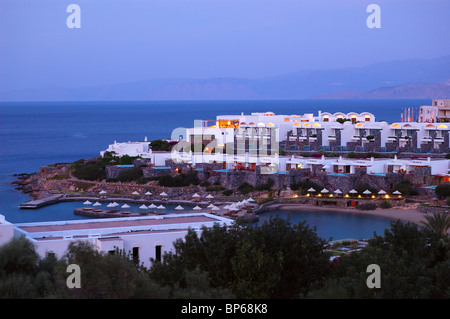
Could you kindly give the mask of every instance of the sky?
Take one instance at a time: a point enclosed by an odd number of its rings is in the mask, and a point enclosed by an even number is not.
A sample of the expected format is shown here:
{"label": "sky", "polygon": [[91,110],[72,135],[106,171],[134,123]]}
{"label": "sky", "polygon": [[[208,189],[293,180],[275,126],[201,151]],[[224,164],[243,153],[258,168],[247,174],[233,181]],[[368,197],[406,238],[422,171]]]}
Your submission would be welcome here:
{"label": "sky", "polygon": [[[69,88],[121,83],[163,78],[207,78],[224,77],[259,78],[312,69],[325,69],[368,65],[378,62],[416,58],[427,59],[450,55],[450,1],[446,0],[196,0],[0,0],[0,92],[9,90],[55,86]],[[76,4],[81,8],[80,28],[68,29],[66,21],[70,14],[65,11],[70,4]],[[367,6],[373,3],[380,6],[381,28],[368,28],[366,21],[371,13],[366,12]]]}

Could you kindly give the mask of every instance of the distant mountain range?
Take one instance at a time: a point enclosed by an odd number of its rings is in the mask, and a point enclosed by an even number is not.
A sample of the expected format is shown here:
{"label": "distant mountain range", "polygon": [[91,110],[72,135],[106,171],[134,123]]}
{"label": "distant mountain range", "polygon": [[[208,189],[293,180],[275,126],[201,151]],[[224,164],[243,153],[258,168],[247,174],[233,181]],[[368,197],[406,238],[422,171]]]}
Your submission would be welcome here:
{"label": "distant mountain range", "polygon": [[282,99],[397,99],[420,98],[450,98],[450,55],[441,58],[431,59],[416,59],[378,63],[363,67],[353,67],[324,70],[309,70],[259,79],[226,78],[196,79],[175,78],[171,79],[156,79],[138,82],[80,88],[65,88],[54,86],[49,86],[36,89],[28,89],[5,92],[0,92],[0,101],[72,101],[76,100],[91,101],[146,100],[251,100]]}

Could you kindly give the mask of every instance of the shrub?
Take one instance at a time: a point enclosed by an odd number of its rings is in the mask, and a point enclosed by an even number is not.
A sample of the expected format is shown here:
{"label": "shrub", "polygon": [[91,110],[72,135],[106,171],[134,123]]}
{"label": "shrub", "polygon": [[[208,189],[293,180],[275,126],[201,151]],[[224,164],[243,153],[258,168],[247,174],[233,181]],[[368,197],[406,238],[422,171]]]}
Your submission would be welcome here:
{"label": "shrub", "polygon": [[142,170],[139,168],[131,168],[133,169],[128,169],[121,172],[119,174],[117,177],[117,180],[121,182],[127,182],[136,181],[142,178]]}
{"label": "shrub", "polygon": [[159,184],[160,186],[171,187],[180,187],[192,185],[197,185],[198,183],[198,179],[196,175],[188,174],[180,174],[178,175],[173,177],[169,175],[165,175],[160,177],[159,180]]}
{"label": "shrub", "polygon": [[229,196],[233,194],[233,191],[228,189],[228,190],[223,191],[222,194],[225,196]]}
{"label": "shrub", "polygon": [[392,206],[391,203],[385,200],[386,201],[381,202],[380,207],[380,208],[384,209],[388,209],[393,207]]}
{"label": "shrub", "polygon": [[435,190],[436,196],[441,199],[447,198],[450,197],[450,183],[445,183],[438,185]]}
{"label": "shrub", "polygon": [[265,190],[267,191],[271,189],[274,184],[274,183],[273,179],[269,178],[268,178],[266,182],[266,183],[260,185],[255,188],[258,190]]}
{"label": "shrub", "polygon": [[92,162],[85,165],[81,164],[83,163],[78,163],[74,165],[73,175],[79,179],[90,180],[102,180],[106,178],[105,169],[104,165],[100,162]]}
{"label": "shrub", "polygon": [[254,187],[246,182],[242,183],[238,188],[238,189],[242,194],[246,195],[251,192],[254,191]]}
{"label": "shrub", "polygon": [[378,206],[374,203],[362,203],[364,204],[360,204],[356,207],[359,209],[364,210],[375,210],[377,207]]}
{"label": "shrub", "polygon": [[[414,192],[413,186],[411,182],[407,180],[404,180],[397,184],[396,184],[392,190],[393,191],[397,190],[403,194],[404,195],[410,194],[411,192],[415,193]],[[450,193],[449,194],[450,196]]]}

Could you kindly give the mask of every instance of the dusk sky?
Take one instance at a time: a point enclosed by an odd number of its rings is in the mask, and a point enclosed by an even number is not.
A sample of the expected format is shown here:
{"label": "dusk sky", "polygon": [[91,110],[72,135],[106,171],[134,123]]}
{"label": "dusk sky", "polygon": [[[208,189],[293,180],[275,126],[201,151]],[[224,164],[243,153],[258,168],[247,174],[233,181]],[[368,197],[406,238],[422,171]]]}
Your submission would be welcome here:
{"label": "dusk sky", "polygon": [[[450,0],[444,0],[246,0],[0,0],[0,91],[47,86],[79,87],[137,81],[159,78],[183,77],[196,78],[225,77],[257,78],[310,69],[323,69],[367,65],[378,62],[416,58],[435,58],[450,54]],[[381,7],[381,29],[369,29],[366,24],[367,6],[373,2]],[[81,9],[81,29],[68,29],[66,7],[71,3],[78,4]]]}

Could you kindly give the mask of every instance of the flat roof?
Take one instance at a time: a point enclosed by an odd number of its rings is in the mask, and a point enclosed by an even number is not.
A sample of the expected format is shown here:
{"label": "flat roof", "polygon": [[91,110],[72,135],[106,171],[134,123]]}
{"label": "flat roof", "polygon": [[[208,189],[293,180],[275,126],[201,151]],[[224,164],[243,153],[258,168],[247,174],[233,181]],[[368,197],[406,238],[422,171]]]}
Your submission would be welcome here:
{"label": "flat roof", "polygon": [[15,225],[24,231],[29,233],[61,231],[80,230],[102,229],[105,228],[131,228],[139,226],[165,225],[176,224],[185,224],[207,222],[219,222],[219,220],[205,215],[200,215],[196,216],[186,216],[162,218],[151,218],[137,217],[134,219],[117,218],[111,219],[94,219],[91,221],[86,222],[85,220],[61,222],[35,223],[23,224]]}

